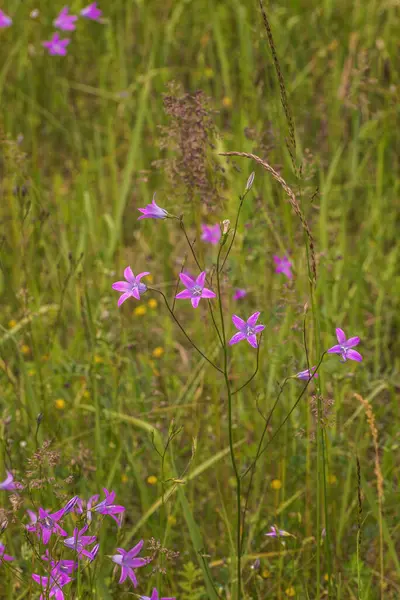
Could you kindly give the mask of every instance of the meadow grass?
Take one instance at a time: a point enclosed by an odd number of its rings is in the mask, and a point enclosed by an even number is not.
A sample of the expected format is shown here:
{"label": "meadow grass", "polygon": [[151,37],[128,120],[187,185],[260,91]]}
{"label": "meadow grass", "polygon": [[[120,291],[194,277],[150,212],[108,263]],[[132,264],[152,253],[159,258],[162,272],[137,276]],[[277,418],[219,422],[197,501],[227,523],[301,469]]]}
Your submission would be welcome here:
{"label": "meadow grass", "polygon": [[[304,0],[264,3],[286,92],[283,97],[258,2],[201,0],[123,1],[102,4],[105,23],[79,21],[66,57],[49,56],[41,47],[62,4],[8,1],[2,9],[13,17],[13,27],[0,30],[1,159],[0,330],[1,481],[7,468],[23,481],[32,465],[27,461],[47,440],[61,457],[57,465],[40,464],[40,484],[20,506],[0,490],[0,518],[4,514],[1,542],[17,561],[1,564],[0,598],[37,598],[39,588],[29,579],[39,563],[19,522],[30,502],[56,510],[62,494],[87,498],[105,488],[116,490],[118,503],[126,507],[123,528],[107,523],[99,534],[102,556],[152,538],[180,556],[156,551],[153,565],[140,580],[140,594],[149,594],[154,586],[179,600],[284,598],[393,599],[400,597],[399,527],[397,523],[399,460],[399,183],[399,75],[397,63],[400,16],[395,2],[340,2]],[[215,266],[218,249],[200,242],[200,223],[235,222],[241,193],[252,170],[256,179],[245,199],[226,273],[221,278],[227,338],[234,334],[231,313],[246,317],[257,310],[264,325],[257,376],[232,398],[233,449],[242,473],[250,466],[271,407],[278,401],[265,433],[268,446],[255,468],[242,538],[241,590],[237,585],[236,483],[230,459],[226,390],[223,377],[195,352],[170,318],[159,294],[148,290],[139,303],[131,298],[119,310],[112,286],[129,264],[135,273],[150,270],[153,279],[146,282],[172,298],[182,266],[195,273],[197,268],[177,220],[137,221],[138,211],[157,193],[157,202],[175,215],[184,214],[185,226],[203,265]],[[172,120],[163,98],[201,90],[209,99],[207,166],[199,177],[185,140],[174,137],[185,119]],[[119,586],[106,556],[90,580],[84,571],[65,594],[66,598],[121,598],[133,596],[132,585]],[[203,299],[198,310],[178,299],[175,309],[191,338],[214,361],[222,365],[223,355]],[[362,363],[340,363],[337,354],[324,356],[316,382],[312,380],[297,404],[305,383],[285,378],[319,362],[323,352],[336,343],[335,327],[361,338]],[[230,383],[235,390],[253,374],[258,353],[243,342],[229,351]],[[286,181],[313,236],[317,278],[313,274],[309,238],[282,184],[252,158],[221,155],[228,152],[254,154],[269,164]],[[294,279],[274,272],[273,254],[291,254]],[[294,537],[264,537],[272,525],[291,533]],[[240,302],[232,299],[236,286],[249,292]],[[77,0],[69,6],[75,14],[85,5]],[[180,83],[182,91],[171,92],[170,81]],[[191,97],[186,119],[195,105]],[[28,16],[38,7],[39,17]]]}

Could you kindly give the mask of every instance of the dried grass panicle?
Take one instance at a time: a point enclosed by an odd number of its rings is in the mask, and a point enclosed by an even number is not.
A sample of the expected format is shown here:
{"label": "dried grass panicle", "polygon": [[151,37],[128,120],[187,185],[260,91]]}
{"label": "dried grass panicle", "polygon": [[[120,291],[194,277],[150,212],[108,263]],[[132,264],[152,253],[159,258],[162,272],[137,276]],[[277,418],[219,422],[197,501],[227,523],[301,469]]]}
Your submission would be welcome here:
{"label": "dried grass panicle", "polygon": [[374,470],[376,477],[377,481],[377,485],[378,497],[381,503],[383,500],[384,493],[383,490],[383,481],[384,481],[380,465],[379,450],[378,436],[378,432],[375,421],[375,418],[372,407],[369,401],[361,396],[360,394],[356,393],[354,395],[357,399],[364,407],[367,418],[367,420],[371,433],[373,441],[375,458],[375,465]]}
{"label": "dried grass panicle", "polygon": [[298,173],[298,169],[296,163],[296,148],[295,129],[294,122],[288,101],[283,75],[280,66],[274,42],[271,28],[262,0],[259,0],[260,9],[263,17],[263,20],[273,60],[279,83],[281,102],[285,115],[288,127],[289,135],[287,139],[287,146],[295,172]]}
{"label": "dried grass panicle", "polygon": [[197,91],[193,93],[184,93],[180,85],[173,82],[169,84],[169,93],[164,95],[164,108],[170,122],[168,126],[160,127],[161,135],[159,142],[160,148],[171,152],[174,156],[152,162],[154,167],[164,170],[175,190],[184,185],[186,196],[191,202],[196,194],[208,205],[215,204],[220,197],[218,190],[218,181],[216,175],[221,168],[209,159],[208,150],[213,147],[212,141],[216,134],[216,129],[212,117],[214,112],[210,109],[208,99],[202,91]]}
{"label": "dried grass panicle", "polygon": [[288,196],[291,204],[295,212],[299,218],[303,228],[308,238],[309,242],[311,261],[311,265],[314,281],[315,283],[317,276],[315,250],[314,240],[307,222],[301,210],[300,206],[294,193],[280,174],[275,171],[268,163],[257,156],[251,153],[233,151],[231,152],[224,152],[219,154],[223,156],[235,156],[249,158],[259,164],[271,174],[274,178],[282,187]]}

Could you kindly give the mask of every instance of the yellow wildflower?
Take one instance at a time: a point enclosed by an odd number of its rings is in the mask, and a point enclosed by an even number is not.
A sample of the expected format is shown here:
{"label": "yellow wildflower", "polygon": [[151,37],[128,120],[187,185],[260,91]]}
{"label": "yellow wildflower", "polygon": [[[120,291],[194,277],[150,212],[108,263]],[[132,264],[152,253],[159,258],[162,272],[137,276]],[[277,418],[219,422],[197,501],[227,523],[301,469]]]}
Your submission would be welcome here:
{"label": "yellow wildflower", "polygon": [[285,590],[285,594],[290,597],[294,597],[296,594],[295,589],[291,586]]}
{"label": "yellow wildflower", "polygon": [[280,490],[282,486],[282,482],[278,479],[274,479],[273,481],[272,479],[271,485],[272,489],[276,490]]}
{"label": "yellow wildflower", "polygon": [[159,346],[155,348],[152,353],[152,356],[156,358],[160,358],[163,354],[164,353],[164,349],[160,346]]}
{"label": "yellow wildflower", "polygon": [[126,483],[130,480],[129,479],[128,477],[124,472],[121,477],[121,482],[125,484]]}
{"label": "yellow wildflower", "polygon": [[154,309],[156,308],[158,304],[156,300],[155,299],[151,299],[148,301],[148,305],[150,309]]}
{"label": "yellow wildflower", "polygon": [[232,108],[232,104],[233,104],[232,100],[229,96],[225,96],[222,100],[222,104],[224,108],[228,109]]}
{"label": "yellow wildflower", "polygon": [[171,514],[171,515],[168,516],[168,523],[172,526],[176,525],[176,523],[177,521],[175,516]]}
{"label": "yellow wildflower", "polygon": [[21,347],[21,352],[25,355],[29,354],[30,352],[30,347],[28,345],[24,344]]}
{"label": "yellow wildflower", "polygon": [[150,475],[147,479],[147,483],[151,485],[155,485],[156,484],[158,480],[156,476],[154,475]]}
{"label": "yellow wildflower", "polygon": [[17,321],[13,319],[8,322],[8,324],[9,328],[13,328],[17,325]]}
{"label": "yellow wildflower", "polygon": [[136,316],[142,316],[146,314],[146,308],[144,305],[140,305],[134,309],[133,314]]}
{"label": "yellow wildflower", "polygon": [[60,410],[63,410],[65,408],[66,404],[65,400],[61,398],[60,398],[56,400],[55,401],[55,407]]}

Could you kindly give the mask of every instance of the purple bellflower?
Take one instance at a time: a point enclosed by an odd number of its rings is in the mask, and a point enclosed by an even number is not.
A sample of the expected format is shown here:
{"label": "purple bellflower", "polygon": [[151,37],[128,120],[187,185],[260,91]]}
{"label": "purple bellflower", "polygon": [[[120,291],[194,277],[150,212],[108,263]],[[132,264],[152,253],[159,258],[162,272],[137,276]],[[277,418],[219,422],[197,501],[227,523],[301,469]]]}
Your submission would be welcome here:
{"label": "purple bellflower", "polygon": [[146,596],[141,596],[140,595],[139,600],[176,600],[176,598],[170,597],[160,597],[157,589],[155,588],[154,588],[150,597]]}
{"label": "purple bellflower", "polygon": [[122,515],[120,519],[119,519],[114,515],[122,513],[126,510],[124,506],[118,505],[113,504],[116,495],[114,491],[110,492],[105,488],[103,488],[106,498],[101,502],[93,507],[93,510],[98,513],[104,515],[110,515],[116,522],[118,526],[121,526]]}
{"label": "purple bellflower", "polygon": [[234,301],[235,300],[239,300],[243,298],[247,295],[247,291],[246,290],[241,288],[237,288],[233,296]]}
{"label": "purple bellflower", "polygon": [[271,526],[270,531],[270,532],[265,534],[266,536],[271,537],[285,537],[292,536],[291,534],[283,530],[278,529],[274,526]]}
{"label": "purple bellflower", "polygon": [[89,550],[87,556],[89,559],[91,563],[96,557],[98,553],[100,546],[98,543],[94,545],[90,551]]}
{"label": "purple bellflower", "polygon": [[146,292],[147,288],[145,284],[140,282],[140,279],[150,274],[149,272],[144,272],[140,273],[135,277],[129,265],[124,271],[124,276],[127,281],[119,281],[112,284],[112,288],[117,291],[123,292],[118,301],[118,307],[122,305],[128,298],[132,297],[140,301],[140,295]]}
{"label": "purple bellflower", "polygon": [[48,549],[45,553],[41,558],[45,561],[49,562],[52,571],[57,572],[62,575],[69,575],[73,573],[78,567],[78,562],[71,560],[60,560],[56,561],[52,560]]}
{"label": "purple bellflower", "polygon": [[72,31],[76,29],[75,21],[77,21],[78,17],[73,15],[69,15],[69,7],[65,6],[61,11],[58,16],[54,21],[54,26],[59,29],[65,31]]}
{"label": "purple bellflower", "polygon": [[8,16],[0,9],[0,28],[6,28],[12,25],[12,19]]}
{"label": "purple bellflower", "polygon": [[282,273],[291,280],[293,276],[291,272],[291,263],[286,255],[282,259],[275,255],[273,257],[276,266],[275,268],[275,272],[278,273]]}
{"label": "purple bellflower", "polygon": [[7,554],[5,554],[5,547],[4,545],[0,543],[0,565],[2,561],[11,561],[15,560],[15,558]]}
{"label": "purple bellflower", "polygon": [[220,226],[218,223],[212,226],[201,224],[202,232],[201,239],[204,241],[213,245],[217,245],[219,243],[221,236],[221,231]]}
{"label": "purple bellflower", "polygon": [[239,316],[233,315],[232,318],[233,323],[239,332],[234,335],[229,341],[229,345],[233,345],[243,340],[247,340],[249,344],[255,348],[258,346],[257,341],[256,335],[265,329],[265,325],[256,325],[260,312],[257,312],[249,317],[247,321],[242,320]]}
{"label": "purple bellflower", "polygon": [[123,583],[128,577],[136,588],[138,583],[133,569],[139,568],[149,563],[148,559],[140,558],[135,558],[142,548],[144,542],[142,540],[131,549],[128,552],[121,548],[117,548],[118,553],[110,557],[112,561],[121,567],[121,574],[119,583]]}
{"label": "purple bellflower", "polygon": [[152,203],[147,205],[145,208],[137,208],[143,214],[137,219],[140,220],[147,218],[160,219],[164,219],[168,216],[168,212],[164,209],[160,207],[156,204],[155,199],[156,193],[154,193]]}
{"label": "purple bellflower", "polygon": [[58,33],[54,32],[52,39],[48,41],[42,42],[42,45],[47,48],[50,55],[59,55],[64,56],[68,53],[66,48],[70,42],[70,39],[66,38],[67,39],[61,39]]}
{"label": "purple bellflower", "polygon": [[89,499],[86,503],[80,498],[78,498],[75,508],[75,512],[78,514],[83,514],[81,513],[86,512],[86,521],[90,524],[92,520],[92,506],[97,504],[99,498],[99,494],[95,494],[89,498]]}
{"label": "purple bellflower", "polygon": [[315,369],[316,371],[316,366],[314,366],[309,369],[306,369],[296,374],[295,377],[302,380],[308,380],[315,377],[316,378],[318,377],[318,373],[314,373]]}
{"label": "purple bellflower", "polygon": [[68,535],[66,531],[62,529],[58,523],[65,515],[72,511],[79,497],[75,496],[60,510],[51,514],[42,508],[39,508],[39,513],[38,517],[29,510],[29,515],[31,519],[31,524],[27,525],[26,529],[31,532],[36,532],[38,536],[42,538],[43,544],[47,545],[51,537],[52,533],[65,537]]}
{"label": "purple bellflower", "polygon": [[2,482],[0,482],[0,490],[11,491],[16,489],[20,486],[19,485],[18,483],[14,482],[14,478],[11,472],[7,471],[6,474],[6,479]]}
{"label": "purple bellflower", "polygon": [[201,298],[212,298],[216,297],[216,294],[204,286],[206,276],[206,272],[203,270],[195,280],[191,277],[181,272],[179,276],[183,284],[187,289],[180,292],[176,295],[176,299],[190,299],[193,307],[197,308],[199,304]]}
{"label": "purple bellflower", "polygon": [[93,2],[83,9],[80,11],[81,16],[92,20],[99,21],[102,15],[102,11],[98,8],[97,7],[97,2]]}
{"label": "purple bellflower", "polygon": [[47,598],[55,597],[55,600],[64,600],[64,595],[61,588],[68,584],[72,579],[69,575],[61,573],[56,569],[51,569],[49,577],[45,576],[41,576],[36,574],[32,574],[32,577],[35,582],[42,586],[44,590],[44,594],[40,596],[39,600],[43,600]]}
{"label": "purple bellflower", "polygon": [[88,530],[88,525],[86,525],[80,530],[76,527],[73,532],[73,536],[68,538],[64,540],[64,545],[73,550],[77,551],[78,558],[82,558],[84,556],[91,558],[91,551],[85,549],[85,547],[96,542],[96,536],[85,536],[84,534]]}
{"label": "purple bellflower", "polygon": [[352,348],[358,345],[361,339],[358,336],[347,339],[343,330],[339,328],[336,328],[336,334],[339,344],[335,345],[326,351],[329,353],[333,353],[340,354],[342,359],[340,362],[345,362],[349,359],[354,361],[361,362],[362,358],[361,354]]}

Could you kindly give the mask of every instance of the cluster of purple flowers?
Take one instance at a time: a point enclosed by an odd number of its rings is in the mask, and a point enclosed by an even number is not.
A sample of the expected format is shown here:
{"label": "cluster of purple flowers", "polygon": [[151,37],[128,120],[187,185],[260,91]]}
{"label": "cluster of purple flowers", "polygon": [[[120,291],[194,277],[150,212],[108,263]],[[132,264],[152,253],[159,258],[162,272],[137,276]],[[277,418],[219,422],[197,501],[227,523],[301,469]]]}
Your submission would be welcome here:
{"label": "cluster of purple flowers", "polygon": [[[46,568],[46,575],[32,574],[32,579],[43,588],[43,593],[39,600],[53,596],[58,600],[64,600],[64,594],[62,588],[74,580],[72,576],[79,566],[79,561],[85,558],[91,563],[97,556],[100,546],[95,535],[86,535],[92,521],[92,513],[103,515],[110,515],[120,528],[122,521],[122,514],[126,511],[124,506],[115,504],[115,492],[103,488],[105,498],[99,502],[99,494],[94,495],[86,502],[77,496],[72,497],[61,510],[51,512],[39,506],[38,513],[27,510],[30,521],[26,526],[26,530],[36,536],[46,547],[49,543],[52,535],[63,538],[63,545],[74,553],[74,558],[54,560],[47,548],[41,559],[49,564]],[[128,551],[118,547],[115,554],[110,557],[113,562],[121,568],[119,583],[124,583],[128,577],[136,589],[138,582],[134,570],[150,563],[150,558],[138,557],[145,541],[141,540],[132,548]],[[79,515],[85,514],[86,524],[80,529],[76,526],[70,536],[65,529],[63,521],[66,516],[73,512]],[[6,479],[0,483],[0,490],[12,491],[21,487],[19,483],[15,482],[12,473],[7,472]],[[2,561],[14,561],[14,557],[6,554],[4,545],[0,544],[0,566]],[[158,591],[154,588],[150,600],[175,600],[175,598],[160,598]],[[139,596],[143,600],[148,600],[147,596]]]}
{"label": "cluster of purple flowers", "polygon": [[[178,299],[190,299],[193,308],[198,308],[201,298],[210,299],[217,297],[215,293],[205,286],[207,272],[203,271],[195,278],[183,272],[179,276],[181,281],[185,288],[174,297]],[[264,330],[266,326],[256,323],[261,312],[255,312],[245,321],[237,315],[232,315],[232,321],[238,332],[233,335],[229,341],[229,346],[245,340],[254,348],[258,348],[257,334]],[[118,307],[129,298],[133,297],[140,301],[141,294],[147,291],[147,286],[139,280],[151,273],[144,271],[135,277],[130,267],[126,267],[124,274],[126,281],[119,281],[112,284],[113,289],[122,293],[118,301]],[[347,339],[342,329],[337,328],[336,333],[339,344],[330,348],[326,352],[340,354],[343,362],[349,360],[362,361],[362,356],[352,348],[360,343],[360,337],[354,337]],[[152,203],[143,208],[137,209],[142,213],[138,220],[147,218],[152,219],[164,219],[170,217],[167,211],[157,205],[154,194]],[[202,240],[213,245],[219,244],[222,235],[220,226],[217,224],[213,226],[202,225]],[[292,266],[287,256],[280,258],[275,255],[274,260],[276,267],[276,273],[282,273],[290,280],[293,276],[291,270]],[[294,377],[301,380],[307,380],[318,377],[316,365],[297,373]],[[240,288],[235,291],[234,299],[242,299],[246,294],[246,290]]]}
{"label": "cluster of purple flowers", "polygon": [[[61,38],[57,31],[55,32],[50,40],[42,42],[42,44],[48,51],[49,55],[58,55],[65,56],[67,53],[67,46],[70,44],[71,38]],[[69,13],[69,7],[65,6],[53,22],[54,27],[62,31],[74,31],[76,28],[76,21],[78,20],[78,16]],[[93,2],[80,11],[80,15],[81,17],[95,21],[101,21],[102,12],[97,6],[97,2]],[[1,10],[0,11],[0,28],[10,27],[12,24],[12,19]]]}

